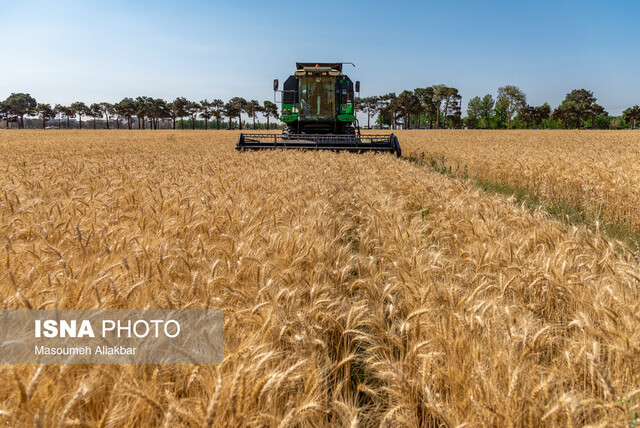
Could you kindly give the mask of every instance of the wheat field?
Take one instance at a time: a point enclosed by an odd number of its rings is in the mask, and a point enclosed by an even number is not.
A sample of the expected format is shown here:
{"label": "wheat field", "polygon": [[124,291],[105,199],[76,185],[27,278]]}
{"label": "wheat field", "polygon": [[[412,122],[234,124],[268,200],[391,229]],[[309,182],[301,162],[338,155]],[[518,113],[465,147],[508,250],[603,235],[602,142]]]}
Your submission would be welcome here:
{"label": "wheat field", "polygon": [[402,142],[404,155],[425,161],[437,167],[451,168],[452,175],[467,176],[491,182],[498,186],[504,185],[523,190],[547,203],[560,203],[574,208],[586,216],[598,220],[640,229],[640,133],[635,131],[577,131],[522,130],[514,131],[455,130],[432,131],[402,131],[396,132]]}
{"label": "wheat field", "polygon": [[[115,366],[25,365],[0,367],[0,424],[8,426],[168,427],[287,426],[629,426],[640,409],[640,270],[632,253],[616,248],[608,236],[557,222],[540,209],[529,211],[505,197],[484,192],[467,180],[446,176],[410,161],[388,155],[285,151],[235,152],[236,132],[107,131],[0,131],[0,293],[3,309],[123,309],[222,309],[224,313],[224,362],[220,365]],[[454,136],[445,155],[501,177],[510,168],[498,154],[501,140],[532,142],[538,134],[495,133],[483,141],[475,133],[399,133],[404,153],[441,153],[449,135]],[[540,173],[529,182],[558,192],[570,189],[568,177],[553,177],[560,169],[541,169],[550,155],[529,145],[527,157],[538,161],[531,169],[515,168],[505,181]],[[634,156],[624,146],[614,159],[589,159],[588,150],[577,155],[585,187],[594,185],[599,162],[625,163]],[[609,215],[630,213],[630,198],[608,199]],[[491,147],[484,162],[479,147],[472,154],[458,148],[482,143]],[[619,185],[601,177],[603,189]],[[558,133],[560,140],[569,141],[572,134]]]}

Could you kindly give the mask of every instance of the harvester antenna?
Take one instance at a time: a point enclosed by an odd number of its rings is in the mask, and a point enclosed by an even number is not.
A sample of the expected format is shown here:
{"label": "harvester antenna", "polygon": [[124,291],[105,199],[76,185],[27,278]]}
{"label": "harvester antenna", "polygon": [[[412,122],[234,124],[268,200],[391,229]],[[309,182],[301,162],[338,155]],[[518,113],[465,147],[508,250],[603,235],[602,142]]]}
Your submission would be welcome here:
{"label": "harvester antenna", "polygon": [[341,64],[349,64],[353,66],[355,69],[356,65],[354,63],[350,62],[344,62]]}

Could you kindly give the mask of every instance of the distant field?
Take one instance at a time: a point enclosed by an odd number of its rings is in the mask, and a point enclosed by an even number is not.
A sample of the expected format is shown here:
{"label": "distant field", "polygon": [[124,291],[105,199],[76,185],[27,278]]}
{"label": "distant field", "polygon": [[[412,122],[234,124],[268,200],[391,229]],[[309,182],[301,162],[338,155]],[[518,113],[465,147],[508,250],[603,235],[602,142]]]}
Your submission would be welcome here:
{"label": "distant field", "polygon": [[[471,176],[526,189],[543,200],[568,197],[611,220],[640,225],[633,203],[638,186],[638,135],[621,132],[546,132],[398,131],[404,155],[426,160],[424,165],[389,155],[268,151],[239,153],[234,150],[237,131],[0,131],[0,298],[3,308],[162,308],[223,309],[225,318],[224,363],[218,366],[2,366],[0,372],[0,423],[9,426],[426,426],[486,426],[629,425],[640,408],[640,269],[631,253],[615,249],[607,236],[564,225],[540,210],[529,210],[457,177],[457,164]],[[439,174],[436,163],[443,156],[452,173]]]}
{"label": "distant field", "polygon": [[523,191],[549,204],[556,204],[578,212],[569,213],[611,223],[640,229],[640,131],[471,131],[448,131],[401,131],[397,133],[402,143],[404,155],[420,159],[441,170],[445,169],[455,176],[468,176],[482,181],[485,185],[498,188],[507,186],[518,193]]}

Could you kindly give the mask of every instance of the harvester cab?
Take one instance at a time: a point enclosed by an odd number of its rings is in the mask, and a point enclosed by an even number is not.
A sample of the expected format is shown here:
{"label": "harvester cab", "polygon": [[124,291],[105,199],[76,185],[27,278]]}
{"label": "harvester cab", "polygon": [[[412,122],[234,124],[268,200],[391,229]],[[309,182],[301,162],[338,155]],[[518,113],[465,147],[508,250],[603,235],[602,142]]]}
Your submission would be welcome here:
{"label": "harvester cab", "polygon": [[[360,85],[359,81],[354,82],[342,72],[343,65],[348,63],[296,63],[296,72],[287,78],[283,86],[281,112],[280,120],[285,124],[282,134],[241,134],[236,147],[238,150],[282,148],[320,150],[334,150],[359,152],[372,151],[390,152],[400,156],[401,150],[397,137],[393,135],[361,135],[357,122],[355,106],[355,93],[359,93]],[[279,91],[279,81],[274,79],[274,91]]]}

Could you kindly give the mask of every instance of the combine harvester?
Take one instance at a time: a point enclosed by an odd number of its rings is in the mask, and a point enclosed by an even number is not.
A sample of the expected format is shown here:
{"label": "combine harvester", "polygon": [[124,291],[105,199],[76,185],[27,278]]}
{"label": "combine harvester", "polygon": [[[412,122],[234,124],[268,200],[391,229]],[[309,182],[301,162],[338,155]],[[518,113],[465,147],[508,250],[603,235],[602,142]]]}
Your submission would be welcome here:
{"label": "combine harvester", "polygon": [[[396,153],[397,157],[401,155],[400,143],[395,135],[361,135],[354,109],[354,91],[359,93],[360,81],[355,82],[355,91],[353,81],[341,71],[344,63],[296,63],[296,71],[284,83],[282,93],[282,113],[279,119],[287,125],[281,134],[241,134],[236,148],[240,150],[273,149],[333,150],[338,151],[367,152],[372,151]],[[279,90],[278,79],[274,79],[274,92]]]}

